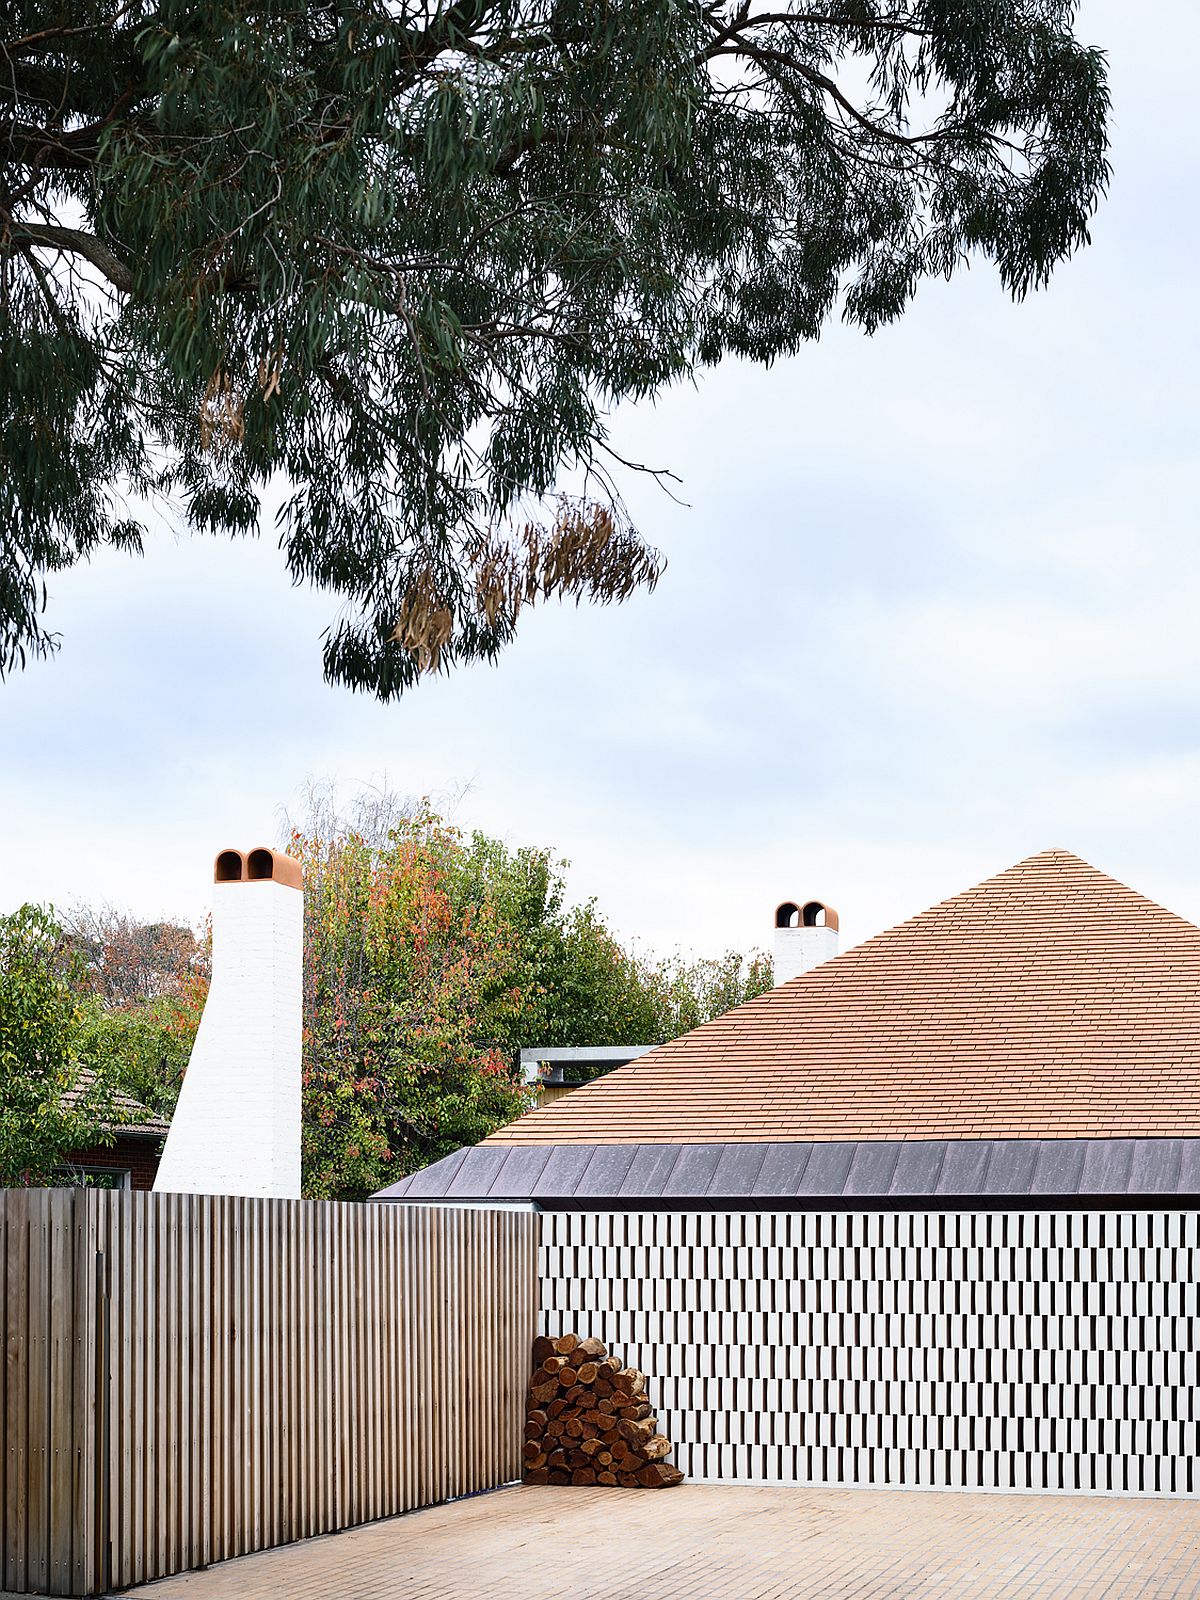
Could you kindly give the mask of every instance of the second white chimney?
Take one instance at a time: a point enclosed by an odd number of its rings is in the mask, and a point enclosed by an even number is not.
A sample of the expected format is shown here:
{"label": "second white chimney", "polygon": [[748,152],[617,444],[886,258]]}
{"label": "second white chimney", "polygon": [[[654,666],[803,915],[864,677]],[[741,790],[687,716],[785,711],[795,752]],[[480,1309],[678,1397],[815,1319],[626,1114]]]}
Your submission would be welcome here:
{"label": "second white chimney", "polygon": [[778,986],[807,972],[838,954],[838,917],[836,911],[819,901],[812,900],[802,904],[784,902],[776,909],[774,940],[774,984]]}
{"label": "second white chimney", "polygon": [[247,852],[224,850],[216,860],[213,912],[213,978],[155,1181],[155,1191],[285,1198],[299,1197],[301,1182],[301,1067],[303,954],[303,878],[300,863],[276,851],[262,848]]}

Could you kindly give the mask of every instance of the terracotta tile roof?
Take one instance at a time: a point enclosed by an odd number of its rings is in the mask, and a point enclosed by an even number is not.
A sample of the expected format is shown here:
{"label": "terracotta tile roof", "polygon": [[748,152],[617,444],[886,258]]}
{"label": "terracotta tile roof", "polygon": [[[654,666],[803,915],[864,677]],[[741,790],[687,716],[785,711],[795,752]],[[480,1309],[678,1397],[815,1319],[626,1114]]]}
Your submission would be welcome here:
{"label": "terracotta tile roof", "polygon": [[[109,1114],[103,1125],[113,1134],[152,1137],[160,1137],[170,1130],[169,1120],[122,1091],[108,1088],[105,1095]],[[94,1089],[97,1076],[92,1068],[83,1067],[78,1069],[74,1085],[62,1097],[64,1106],[73,1106]]]}
{"label": "terracotta tile roof", "polygon": [[1067,852],[1053,849],[1029,859],[496,1132],[486,1145],[1103,1138],[1200,1135],[1200,930]]}

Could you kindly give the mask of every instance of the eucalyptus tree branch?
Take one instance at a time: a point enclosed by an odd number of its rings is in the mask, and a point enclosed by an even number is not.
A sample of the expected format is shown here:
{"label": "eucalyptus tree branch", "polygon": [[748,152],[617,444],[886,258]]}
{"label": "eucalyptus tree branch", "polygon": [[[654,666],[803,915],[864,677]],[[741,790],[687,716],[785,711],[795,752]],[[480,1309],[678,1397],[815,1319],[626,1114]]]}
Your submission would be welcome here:
{"label": "eucalyptus tree branch", "polygon": [[[258,526],[264,484],[291,482],[279,529],[292,576],[322,585],[342,608],[324,646],[331,679],[389,698],[430,666],[493,656],[511,635],[515,609],[480,612],[473,556],[522,507],[552,506],[557,476],[567,469],[610,491],[604,415],[624,398],[644,398],[729,356],[767,362],[800,349],[836,311],[868,331],[902,315],[920,282],[982,255],[1017,298],[1087,240],[1089,218],[1107,184],[1105,60],[1075,36],[1075,0],[1022,0],[963,8],[932,0],[788,0],[699,0],[699,8],[657,0],[353,0],[343,7],[277,0],[268,26],[253,0],[163,11],[140,0],[73,0],[56,26],[0,43],[0,338],[14,379],[0,385],[0,437],[36,440],[37,456],[0,469],[0,530],[26,557],[0,585],[0,669],[52,646],[42,622],[46,576],[137,534],[111,486],[170,494],[196,528],[244,535]],[[593,504],[539,524],[545,549],[575,548],[580,594],[614,601],[651,575],[632,529]],[[926,131],[912,132],[927,95],[951,109]],[[80,347],[65,361],[48,294]],[[876,104],[856,104],[846,72],[870,82]],[[435,639],[413,619],[436,613]],[[40,404],[57,426],[35,426]]]}
{"label": "eucalyptus tree branch", "polygon": [[97,149],[89,148],[86,141],[60,131],[32,124],[0,119],[0,160],[8,159],[57,170],[88,171],[93,167]]}
{"label": "eucalyptus tree branch", "polygon": [[72,27],[57,26],[45,29],[14,39],[0,41],[0,55],[11,55],[51,39],[61,39],[86,35],[93,32],[92,26]]}
{"label": "eucalyptus tree branch", "polygon": [[921,38],[928,37],[928,30],[919,27],[909,21],[880,19],[869,21],[854,21],[829,17],[821,13],[803,12],[770,12],[750,13],[741,8],[731,23],[721,24],[716,19],[717,6],[705,15],[716,31],[713,43],[719,43],[755,28],[777,25],[790,26],[802,29],[817,27],[863,34],[876,31],[904,37]]}
{"label": "eucalyptus tree branch", "polygon": [[872,135],[896,146],[912,148],[956,136],[962,131],[954,124],[912,135],[902,134],[874,120],[855,106],[832,79],[774,47],[741,39],[737,44],[709,47],[703,54],[704,59],[729,56],[750,60],[762,65],[770,64],[795,74],[821,90],[862,129]]}
{"label": "eucalyptus tree branch", "polygon": [[15,219],[8,226],[8,232],[16,243],[68,252],[80,256],[101,272],[111,285],[123,293],[132,293],[134,282],[133,274],[127,265],[120,260],[104,242],[95,236],[79,230],[52,225],[23,222]]}

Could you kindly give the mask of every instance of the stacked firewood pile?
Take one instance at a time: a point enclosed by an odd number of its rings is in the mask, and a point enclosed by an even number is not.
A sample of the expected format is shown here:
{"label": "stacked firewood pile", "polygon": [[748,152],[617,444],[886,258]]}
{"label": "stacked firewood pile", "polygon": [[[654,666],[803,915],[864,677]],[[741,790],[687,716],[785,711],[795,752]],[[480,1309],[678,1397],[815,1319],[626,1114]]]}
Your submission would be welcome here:
{"label": "stacked firewood pile", "polygon": [[664,1461],[673,1446],[657,1431],[657,1420],[646,1395],[646,1378],[641,1372],[623,1367],[599,1340],[568,1333],[555,1338],[539,1337],[533,1344],[533,1370],[526,1427],[524,1480],[529,1483],[661,1488],[682,1482],[683,1472]]}

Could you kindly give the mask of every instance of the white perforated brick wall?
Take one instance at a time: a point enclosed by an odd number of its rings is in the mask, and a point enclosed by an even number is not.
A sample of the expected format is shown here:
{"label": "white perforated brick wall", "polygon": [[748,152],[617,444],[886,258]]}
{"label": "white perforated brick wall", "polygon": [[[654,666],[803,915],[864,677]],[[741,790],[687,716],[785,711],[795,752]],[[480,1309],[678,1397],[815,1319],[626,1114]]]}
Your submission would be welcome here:
{"label": "white perforated brick wall", "polygon": [[677,1463],[693,1480],[1192,1494],[1200,1490],[1200,1367],[1197,1354],[1200,1215],[1193,1211],[1000,1213],[876,1212],[561,1212],[542,1217],[542,1331],[587,1330],[645,1373]]}

